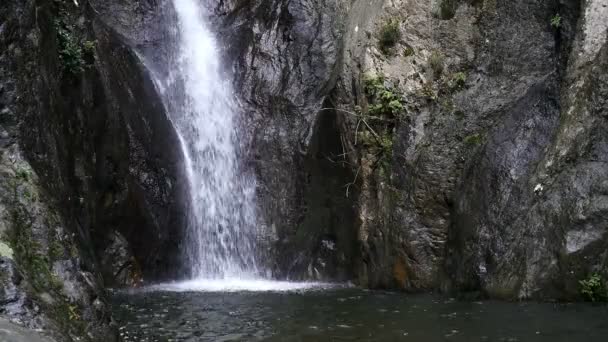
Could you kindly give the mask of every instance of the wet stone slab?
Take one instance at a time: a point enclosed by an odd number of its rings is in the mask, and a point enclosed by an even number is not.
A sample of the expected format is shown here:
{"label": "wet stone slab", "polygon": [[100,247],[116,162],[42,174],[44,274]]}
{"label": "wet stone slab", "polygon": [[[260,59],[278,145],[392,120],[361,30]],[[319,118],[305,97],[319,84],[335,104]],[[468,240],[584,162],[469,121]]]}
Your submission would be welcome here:
{"label": "wet stone slab", "polygon": [[5,342],[54,342],[51,339],[41,336],[37,333],[26,329],[9,322],[3,319],[0,319],[0,341]]}

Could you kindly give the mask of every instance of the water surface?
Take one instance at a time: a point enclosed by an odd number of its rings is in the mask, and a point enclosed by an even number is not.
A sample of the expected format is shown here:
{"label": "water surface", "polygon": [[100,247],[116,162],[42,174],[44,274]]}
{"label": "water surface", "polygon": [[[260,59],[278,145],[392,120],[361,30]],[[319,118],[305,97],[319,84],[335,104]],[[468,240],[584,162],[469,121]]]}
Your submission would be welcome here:
{"label": "water surface", "polygon": [[423,342],[446,341],[503,341],[507,342],[522,341],[554,342],[559,341],[608,342],[608,307],[585,304],[514,303],[488,301],[480,302],[461,301],[437,296],[372,291],[350,288],[329,288],[317,285],[307,289],[278,291],[242,291],[222,292],[167,288],[163,291],[140,291],[133,293],[119,293],[114,296],[116,315],[126,341],[414,341]]}

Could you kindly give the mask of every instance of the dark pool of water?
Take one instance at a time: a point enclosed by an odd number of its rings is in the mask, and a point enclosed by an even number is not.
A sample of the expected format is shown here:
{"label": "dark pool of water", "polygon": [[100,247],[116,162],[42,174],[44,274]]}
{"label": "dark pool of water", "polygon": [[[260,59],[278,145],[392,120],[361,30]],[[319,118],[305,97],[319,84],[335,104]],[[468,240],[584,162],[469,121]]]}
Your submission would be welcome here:
{"label": "dark pool of water", "polygon": [[478,302],[459,301],[442,297],[370,291],[355,289],[334,289],[294,293],[251,292],[229,293],[194,292],[159,292],[119,293],[113,296],[117,319],[121,327],[121,333],[126,341],[412,341],[423,342],[446,341],[477,341],[608,342],[608,307],[584,304],[512,303],[490,301]]}

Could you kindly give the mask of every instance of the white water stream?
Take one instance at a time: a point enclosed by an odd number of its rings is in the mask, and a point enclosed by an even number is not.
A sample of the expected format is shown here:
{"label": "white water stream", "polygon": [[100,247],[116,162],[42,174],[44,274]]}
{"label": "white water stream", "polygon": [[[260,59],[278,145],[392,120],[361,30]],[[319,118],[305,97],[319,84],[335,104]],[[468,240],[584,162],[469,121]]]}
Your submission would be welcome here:
{"label": "white water stream", "polygon": [[333,287],[337,284],[306,282],[298,283],[265,279],[266,273],[264,267],[260,266],[256,250],[256,224],[255,179],[243,170],[241,163],[241,142],[244,137],[239,135],[238,127],[240,111],[233,88],[223,68],[216,40],[206,25],[208,16],[200,6],[198,0],[173,0],[177,17],[175,62],[168,66],[170,71],[165,79],[157,79],[158,86],[180,140],[190,190],[188,223],[184,254],[191,276],[189,280],[150,286],[147,290],[158,291],[198,291],[209,292],[258,291],[290,291]]}
{"label": "white water stream", "polygon": [[195,0],[173,0],[177,16],[178,40],[177,65],[172,67],[178,78],[183,80],[181,95],[171,100],[179,113],[175,113],[173,120],[183,144],[190,191],[190,212],[186,256],[193,277],[199,279],[256,279],[260,274],[255,252],[255,181],[241,170],[238,138],[236,129],[239,112],[232,87],[223,72],[216,40],[204,23],[206,15]]}

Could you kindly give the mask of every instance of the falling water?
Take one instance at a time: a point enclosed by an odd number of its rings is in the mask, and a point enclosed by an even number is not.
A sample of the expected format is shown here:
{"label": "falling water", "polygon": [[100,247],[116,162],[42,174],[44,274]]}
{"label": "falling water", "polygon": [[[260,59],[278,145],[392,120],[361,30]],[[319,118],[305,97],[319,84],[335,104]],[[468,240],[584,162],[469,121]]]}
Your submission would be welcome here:
{"label": "falling water", "polygon": [[239,162],[239,138],[236,131],[239,111],[231,84],[223,72],[216,41],[205,23],[205,14],[195,0],[173,0],[177,17],[178,40],[175,66],[171,66],[178,82],[173,82],[174,90],[169,107],[172,112],[172,119],[180,137],[185,156],[187,173],[190,187],[191,205],[185,253],[193,278],[218,279],[252,279],[259,274],[254,250],[255,230],[254,180],[243,171]]}

